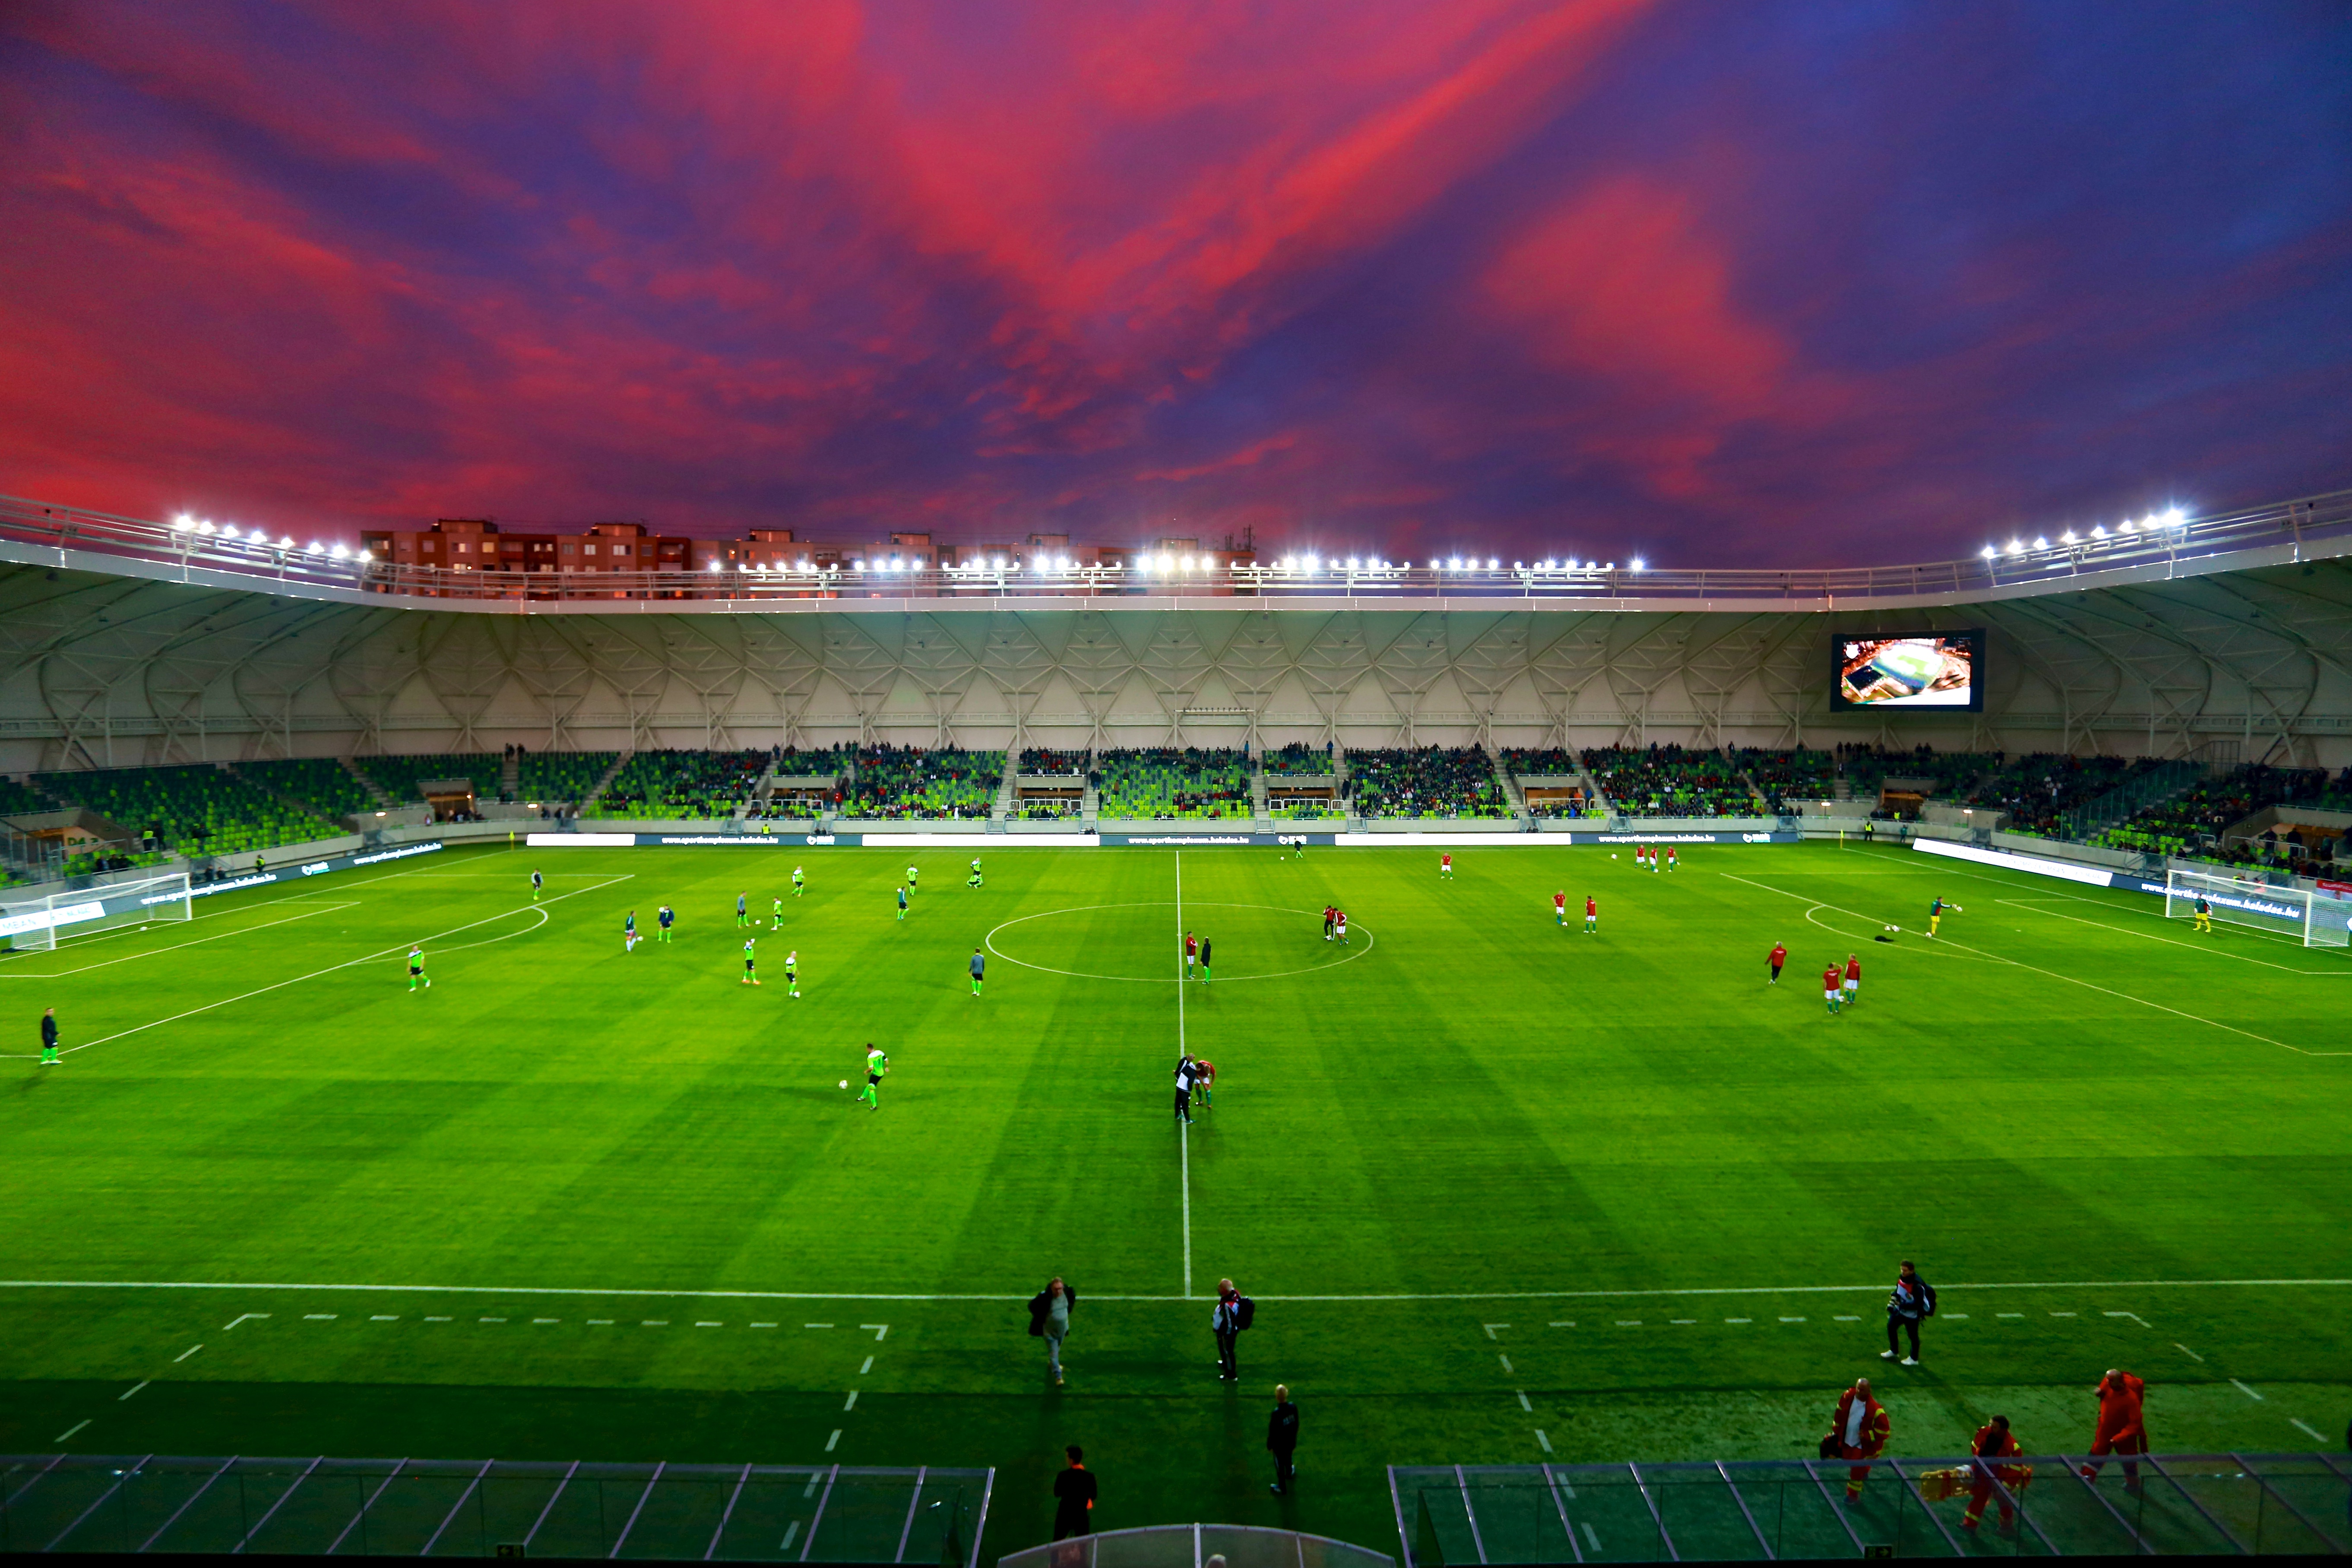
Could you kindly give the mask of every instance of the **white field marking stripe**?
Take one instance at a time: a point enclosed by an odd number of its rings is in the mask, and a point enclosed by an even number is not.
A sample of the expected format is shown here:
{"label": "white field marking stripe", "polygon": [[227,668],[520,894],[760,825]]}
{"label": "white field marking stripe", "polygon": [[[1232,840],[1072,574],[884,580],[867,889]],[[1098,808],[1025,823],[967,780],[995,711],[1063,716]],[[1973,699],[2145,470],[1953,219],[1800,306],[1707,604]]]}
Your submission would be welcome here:
{"label": "white field marking stripe", "polygon": [[[1183,1255],[1182,1288],[1185,1297],[1192,1293],[1192,1280],[1189,1162],[1189,1116],[1180,1126],[1181,1218]],[[1176,913],[1180,1053],[1180,1060],[1188,1053],[1185,1027],[1185,975],[1182,948],[1183,943],[1181,856],[1180,849],[1175,852],[1175,907]]]}
{"label": "white field marking stripe", "polygon": [[[395,946],[361,957],[267,986],[68,1048],[68,1054],[94,1047],[310,979],[399,955],[405,950]],[[527,905],[497,914],[416,941],[414,946],[422,946],[492,921],[530,912],[533,906]],[[544,901],[551,904],[627,879],[635,873],[624,873],[596,885]]]}
{"label": "white field marking stripe", "polygon": [[[2310,1057],[2352,1057],[2352,1051],[2319,1051],[2289,1044],[2245,1030],[2061,973],[1946,939],[1948,948],[1995,962],[2009,965],[2209,1026]],[[1814,908],[1828,908],[1864,920],[1872,917],[1838,906],[1814,902],[1807,895],[1783,890],[1726,872],[1717,874],[1784,896],[1812,903]]]}
{"label": "white field marking stripe", "polygon": [[[2065,901],[2081,902],[2126,913],[2134,912],[2138,906],[2132,904],[2113,902],[2078,894],[2042,890],[2040,883],[2021,883],[1981,873],[1944,870],[1954,862],[1939,861],[1937,864],[1937,873],[1956,875],[1974,880],[1980,880],[2015,890],[2032,888],[2036,890],[2035,901]],[[2240,926],[2239,935],[2300,946],[2299,939],[2250,926]],[[2333,975],[2335,971],[2315,970],[2290,970],[2295,972],[2324,977]],[[2151,917],[2163,921],[2167,918],[2158,913]],[[2203,946],[2194,943],[2180,943],[2185,946]],[[2122,894],[2126,890],[2112,889],[2108,891]],[[1774,874],[1790,874],[1777,871]]]}
{"label": "white field marking stripe", "polygon": [[155,956],[209,942],[226,939],[321,914],[359,906],[357,901],[325,905],[277,919],[166,946],[149,947],[111,959],[105,959],[75,968],[25,975],[0,975],[0,978],[20,978],[31,980],[47,980],[62,978],[94,969]]}
{"label": "white field marking stripe", "polygon": [[[1023,1294],[807,1291],[622,1288],[198,1281],[0,1280],[0,1289],[305,1291],[335,1292],[787,1301],[992,1302],[1024,1301],[1032,1298]],[[1432,1293],[1381,1293],[1268,1295],[1264,1300],[1288,1302],[1389,1302],[1706,1297],[1837,1293],[1887,1290],[1883,1282],[1856,1284]],[[1939,1290],[2021,1291],[2205,1288],[2352,1288],[2352,1278],[2252,1278],[2246,1279],[1958,1282],[1944,1284]],[[1159,1294],[1100,1294],[1090,1299],[1123,1302],[1181,1302],[1209,1300],[1206,1296]],[[267,1317],[267,1313],[247,1313],[236,1321]]]}
{"label": "white field marking stripe", "polygon": [[[2352,969],[2306,969],[2221,950],[2210,944],[2182,941],[2149,932],[2135,931],[2111,922],[2094,920],[2053,910],[2032,908],[2029,905],[2055,900],[2046,899],[2001,899],[2000,903],[2028,908],[2030,913],[2069,921],[2183,948],[2192,948],[2218,956],[2311,977],[2352,977]],[[2284,940],[2260,933],[2267,940]]]}

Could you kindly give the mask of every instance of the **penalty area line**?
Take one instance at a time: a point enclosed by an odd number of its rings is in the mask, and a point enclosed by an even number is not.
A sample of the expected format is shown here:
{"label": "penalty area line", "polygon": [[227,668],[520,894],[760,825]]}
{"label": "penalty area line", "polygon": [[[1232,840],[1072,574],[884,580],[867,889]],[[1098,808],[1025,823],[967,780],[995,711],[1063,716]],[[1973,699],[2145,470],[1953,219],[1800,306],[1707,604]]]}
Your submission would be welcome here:
{"label": "penalty area line", "polygon": [[[396,946],[289,978],[67,1048],[67,1053],[74,1053],[315,978],[399,955],[404,950]],[[544,900],[542,905],[526,905],[511,909],[417,940],[417,946],[520,914],[528,914],[551,904],[631,878],[634,873],[622,873],[604,883]]]}
{"label": "penalty area line", "polygon": [[[2232,1033],[2299,1054],[2317,1058],[2352,1057],[2352,1051],[2323,1051],[2299,1047],[2146,998],[1948,939],[1934,939],[1952,950],[1993,962],[2004,964]],[[1790,892],[1728,873],[1718,873],[1725,877],[1769,892],[1867,921],[1874,917],[1836,905],[1822,903],[1807,894]]]}

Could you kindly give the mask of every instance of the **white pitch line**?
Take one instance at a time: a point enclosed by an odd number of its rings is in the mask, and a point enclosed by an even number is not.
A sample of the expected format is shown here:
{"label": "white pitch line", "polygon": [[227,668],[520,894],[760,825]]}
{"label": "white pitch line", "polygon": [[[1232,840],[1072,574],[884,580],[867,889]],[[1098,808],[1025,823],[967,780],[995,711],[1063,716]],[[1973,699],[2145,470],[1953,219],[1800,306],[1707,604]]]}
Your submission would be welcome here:
{"label": "white pitch line", "polygon": [[[281,981],[67,1048],[67,1053],[74,1053],[320,977],[396,956],[406,950],[396,946],[348,961]],[[420,946],[519,914],[531,913],[537,906],[527,905],[505,911],[418,940],[415,945]],[[543,902],[550,904],[593,891],[620,881],[631,879],[635,873],[623,873],[597,885],[558,895]]]}
{"label": "white pitch line", "polygon": [[[2289,1044],[2242,1029],[2059,972],[1946,939],[1938,939],[1947,948],[2017,967],[2251,1039],[2309,1057],[2352,1057],[2352,1051],[2319,1051]],[[1718,873],[1728,879],[1812,904],[1816,908],[1828,908],[1864,921],[1873,917],[1728,873]]]}
{"label": "white pitch line", "polygon": [[161,946],[149,947],[114,958],[101,960],[75,968],[35,974],[0,974],[0,978],[36,980],[56,980],[96,969],[179,950],[187,947],[241,936],[319,915],[360,906],[357,901],[325,905],[273,920]]}
{"label": "white pitch line", "polygon": [[[806,1291],[461,1285],[192,1281],[0,1280],[0,1289],[303,1291],[394,1294],[482,1294],[628,1299],[961,1302],[1026,1301],[1025,1294]],[[1274,1294],[1260,1299],[1288,1303],[1327,1303],[1633,1299],[1848,1293],[1886,1290],[1883,1283],[1433,1293]],[[2237,1288],[2352,1288],[2352,1278],[2251,1278],[2247,1279],[1960,1282],[1945,1284],[1940,1290],[2010,1291]],[[1196,1297],[1164,1294],[1099,1294],[1092,1300],[1128,1302],[1188,1302]],[[270,1316],[267,1313],[245,1313],[236,1322]],[[830,1328],[830,1323],[807,1323],[806,1328]]]}
{"label": "white pitch line", "polygon": [[[1189,1167],[1189,1117],[1180,1124],[1180,1137],[1183,1259],[1183,1295],[1188,1298],[1192,1295],[1192,1260]],[[1185,1025],[1185,978],[1182,950],[1183,943],[1181,852],[1175,852],[1175,899],[1177,946],[1180,1060],[1188,1052]]]}
{"label": "white pitch line", "polygon": [[[2352,977],[2352,969],[2308,969],[2262,959],[2246,955],[2222,951],[2211,945],[2184,941],[2150,932],[2137,931],[2115,924],[2034,906],[2055,899],[2046,896],[2033,899],[2003,899],[1997,902],[2028,909],[2030,913],[2063,920],[2181,948],[2196,949],[2212,956],[2310,977]],[[2264,940],[2274,940],[2263,933]]]}

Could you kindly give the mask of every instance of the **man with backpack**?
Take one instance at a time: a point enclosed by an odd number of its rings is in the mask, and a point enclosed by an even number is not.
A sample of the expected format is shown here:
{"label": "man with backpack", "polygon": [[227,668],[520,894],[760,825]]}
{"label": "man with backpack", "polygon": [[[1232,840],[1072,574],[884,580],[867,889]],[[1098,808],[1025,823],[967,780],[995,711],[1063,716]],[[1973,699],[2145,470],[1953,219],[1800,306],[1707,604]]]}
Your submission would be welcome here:
{"label": "man with backpack", "polygon": [[1900,1364],[1908,1366],[1920,1365],[1919,1328],[1922,1320],[1936,1313],[1936,1292],[1917,1273],[1912,1260],[1901,1261],[1898,1276],[1887,1303],[1887,1349],[1882,1353],[1882,1359],[1895,1360],[1898,1354],[1897,1329],[1907,1331],[1910,1353]]}
{"label": "man with backpack", "polygon": [[1239,1334],[1250,1327],[1254,1317],[1254,1301],[1239,1293],[1229,1278],[1219,1281],[1217,1304],[1213,1312],[1213,1326],[1218,1347],[1221,1381],[1238,1382],[1236,1346]]}

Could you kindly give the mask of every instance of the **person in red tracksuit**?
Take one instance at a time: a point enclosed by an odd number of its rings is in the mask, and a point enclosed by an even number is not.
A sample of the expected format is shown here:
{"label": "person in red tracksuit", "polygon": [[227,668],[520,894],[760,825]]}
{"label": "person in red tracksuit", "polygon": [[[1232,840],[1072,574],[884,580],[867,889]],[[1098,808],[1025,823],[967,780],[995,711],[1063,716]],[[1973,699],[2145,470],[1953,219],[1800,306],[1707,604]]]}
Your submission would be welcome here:
{"label": "person in red tracksuit", "polygon": [[1981,1463],[2021,1455],[2023,1450],[2011,1431],[2008,1416],[1996,1414],[1976,1435],[1970,1450],[1981,1461],[1971,1468],[1976,1474],[1970,1489],[1970,1500],[1962,1516],[1962,1528],[1973,1531],[1979,1527],[1987,1501],[1998,1494],[2001,1533],[2010,1534],[2016,1531],[2015,1509],[2010,1498],[2027,1474],[2022,1467]]}
{"label": "person in red tracksuit", "polygon": [[[2124,1457],[2148,1452],[2143,1409],[2145,1384],[2142,1378],[2116,1369],[2108,1369],[2097,1387],[2099,1413],[2091,1455],[2099,1456],[2112,1452]],[[2135,1459],[2126,1457],[2123,1461],[2126,1490],[2137,1490],[2139,1486],[2138,1468]],[[2082,1466],[2083,1477],[2094,1479],[2104,1468],[2099,1463]]]}
{"label": "person in red tracksuit", "polygon": [[[1840,1396],[1830,1436],[1835,1442],[1838,1457],[1849,1460],[1871,1460],[1882,1453],[1891,1434],[1891,1422],[1886,1411],[1873,1396],[1867,1378],[1858,1380]],[[1850,1469],[1847,1493],[1848,1501],[1857,1500],[1873,1467],[1867,1464],[1855,1464]]]}

